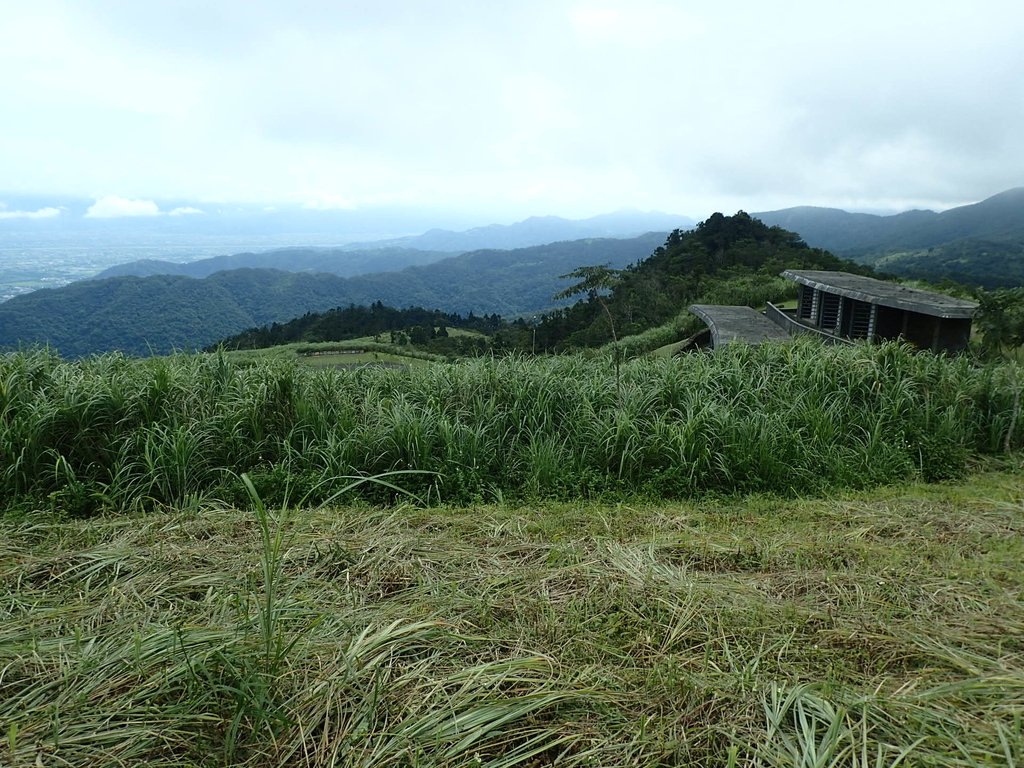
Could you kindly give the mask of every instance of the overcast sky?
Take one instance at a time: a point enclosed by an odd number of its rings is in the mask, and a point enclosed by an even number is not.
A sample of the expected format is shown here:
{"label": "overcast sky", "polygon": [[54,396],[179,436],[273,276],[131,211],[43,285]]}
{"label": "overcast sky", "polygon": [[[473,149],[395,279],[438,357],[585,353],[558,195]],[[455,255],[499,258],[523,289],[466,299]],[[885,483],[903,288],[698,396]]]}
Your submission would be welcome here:
{"label": "overcast sky", "polygon": [[253,2],[249,0],[0,0],[0,196],[21,193],[81,195],[143,214],[169,199],[190,201],[181,214],[221,201],[360,208],[391,204],[458,209],[491,221],[512,221],[534,213],[581,217],[627,207],[704,217],[714,210],[764,210],[806,203],[860,209],[946,208],[1024,184],[1024,4],[1019,0],[912,0],[697,2],[677,0],[346,0]]}

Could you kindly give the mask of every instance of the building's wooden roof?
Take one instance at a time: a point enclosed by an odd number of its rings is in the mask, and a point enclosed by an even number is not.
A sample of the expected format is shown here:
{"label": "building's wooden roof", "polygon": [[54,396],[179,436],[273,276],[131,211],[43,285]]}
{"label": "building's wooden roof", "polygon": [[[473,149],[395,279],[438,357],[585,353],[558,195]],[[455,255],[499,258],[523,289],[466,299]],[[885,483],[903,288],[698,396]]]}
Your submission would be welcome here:
{"label": "building's wooden roof", "polygon": [[816,289],[870,303],[943,318],[971,318],[978,307],[977,303],[955,298],[947,295],[838,271],[810,270],[784,270],[782,276]]}
{"label": "building's wooden roof", "polygon": [[734,341],[755,345],[767,341],[790,341],[789,334],[762,314],[747,306],[713,305],[691,305],[688,309],[708,325],[712,335],[712,346],[716,348]]}

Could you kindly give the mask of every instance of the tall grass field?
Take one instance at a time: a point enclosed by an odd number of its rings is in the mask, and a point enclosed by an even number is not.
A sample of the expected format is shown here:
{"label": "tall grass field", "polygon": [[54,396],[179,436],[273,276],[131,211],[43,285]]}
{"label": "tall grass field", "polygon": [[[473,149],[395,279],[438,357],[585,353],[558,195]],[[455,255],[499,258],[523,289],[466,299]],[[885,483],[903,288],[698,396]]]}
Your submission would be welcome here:
{"label": "tall grass field", "polygon": [[[686,498],[712,493],[818,493],[915,479],[938,480],[961,476],[971,455],[1013,450],[1024,440],[1020,392],[1024,377],[1014,363],[977,367],[969,361],[915,353],[895,344],[826,349],[811,341],[791,345],[731,346],[712,355],[637,360],[624,366],[618,387],[609,361],[583,358],[485,359],[413,369],[312,370],[289,362],[268,360],[242,367],[217,354],[136,360],[114,355],[67,363],[43,351],[0,356],[0,497],[8,510],[50,507],[54,514],[84,517],[101,512],[194,506],[211,500],[244,505],[249,499],[239,475],[246,473],[266,502],[333,500],[352,478],[402,472],[400,487],[426,504],[545,499]],[[398,492],[381,484],[361,484],[340,500],[394,501]]]}
{"label": "tall grass field", "polygon": [[607,358],[484,359],[411,368],[316,369],[273,358],[238,364],[219,354],[137,360],[113,355],[68,363],[43,350],[0,358],[0,766],[330,766],[359,767],[720,766],[724,768],[969,768],[1024,765],[1024,478],[1020,367],[917,354],[897,344],[824,348],[809,339],[788,346],[728,347],[711,355],[635,360],[616,368]]}

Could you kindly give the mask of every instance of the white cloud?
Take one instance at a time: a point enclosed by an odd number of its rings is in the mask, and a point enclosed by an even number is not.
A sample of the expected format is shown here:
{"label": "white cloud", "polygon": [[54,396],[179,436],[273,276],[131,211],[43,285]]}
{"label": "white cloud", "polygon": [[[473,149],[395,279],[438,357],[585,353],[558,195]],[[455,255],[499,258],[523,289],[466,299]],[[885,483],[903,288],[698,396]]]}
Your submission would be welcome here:
{"label": "white cloud", "polygon": [[705,32],[704,23],[678,6],[668,3],[632,0],[629,4],[613,3],[601,5],[588,4],[579,6],[569,11],[569,20],[574,32],[584,41],[602,44],[610,43],[627,46],[644,47],[670,42],[679,44]]}
{"label": "white cloud", "polygon": [[177,216],[190,215],[203,214],[204,210],[189,206],[182,207],[177,207],[169,211],[167,215],[177,217]]}
{"label": "white cloud", "polygon": [[220,0],[181,3],[40,1],[5,4],[0,31],[0,73],[0,100],[5,108],[0,157],[7,193],[81,195],[116,189],[131,199],[98,199],[88,216],[159,215],[155,200],[191,201],[211,214],[222,204],[238,202],[341,210],[389,201],[493,214],[504,221],[535,213],[586,215],[628,206],[671,210],[699,217],[717,209],[763,210],[794,202],[829,206],[850,199],[975,200],[1023,182],[1024,163],[1024,7],[1019,0],[980,0],[976,3],[875,0],[843,5],[808,1],[701,4],[670,0],[519,0],[514,3],[312,0],[300,14],[283,4]]}
{"label": "white cloud", "polygon": [[85,218],[115,218],[124,217],[155,216],[160,215],[159,207],[152,200],[130,199],[114,196],[106,196],[96,200],[86,211]]}
{"label": "white cloud", "polygon": [[[45,207],[33,211],[11,210],[13,211],[0,210],[0,220],[17,219],[43,219],[55,217],[61,215],[61,209],[54,207]],[[6,209],[5,205],[0,204],[0,208]]]}
{"label": "white cloud", "polygon": [[324,194],[307,201],[303,204],[304,208],[311,210],[325,211],[332,210],[354,210],[356,206],[355,202],[350,199],[340,195],[334,194]]}

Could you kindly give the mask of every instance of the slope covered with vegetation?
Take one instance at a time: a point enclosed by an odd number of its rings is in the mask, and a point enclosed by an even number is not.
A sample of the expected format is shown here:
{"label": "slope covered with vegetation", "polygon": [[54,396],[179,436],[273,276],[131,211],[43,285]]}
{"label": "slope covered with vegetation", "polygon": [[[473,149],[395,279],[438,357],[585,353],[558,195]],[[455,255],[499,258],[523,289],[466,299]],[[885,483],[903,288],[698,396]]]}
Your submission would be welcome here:
{"label": "slope covered with vegetation", "polygon": [[218,272],[244,268],[263,269],[275,269],[283,271],[328,273],[346,277],[368,273],[395,271],[411,266],[433,263],[456,254],[448,252],[395,247],[358,249],[320,247],[289,247],[255,253],[247,252],[223,255],[187,262],[173,262],[149,259],[125,263],[111,267],[98,274],[95,279],[129,276],[146,277],[154,275],[178,275],[199,278],[207,277]]}
{"label": "slope covered with vegetation", "polygon": [[891,251],[871,259],[876,268],[905,278],[938,281],[951,281],[968,286],[979,286],[986,289],[1010,288],[1024,286],[1024,235],[1018,240],[1009,239],[1005,241],[973,239],[956,241],[951,243],[920,250]]}
{"label": "slope covered with vegetation", "polygon": [[[690,232],[675,230],[650,256],[620,270],[611,265],[586,267],[570,274],[601,274],[603,283],[575,305],[546,313],[530,323],[521,318],[507,323],[492,315],[484,324],[480,319],[458,318],[457,323],[489,333],[486,349],[493,352],[555,352],[610,343],[615,329],[619,337],[631,337],[624,347],[637,354],[689,335],[700,324],[686,309],[691,302],[761,306],[767,301],[779,301],[795,296],[795,284],[778,276],[785,268],[838,269],[873,275],[871,268],[838,259],[825,251],[810,248],[794,233],[768,226],[740,211],[736,216],[714,215]],[[223,341],[227,347],[260,346],[293,341],[327,341],[364,335],[365,322],[354,316],[366,310],[351,309],[317,313],[274,327],[255,328]],[[480,346],[450,346],[449,353],[473,354],[480,351]],[[406,331],[419,332],[422,328],[405,327]]]}
{"label": "slope covered with vegetation", "polygon": [[376,302],[368,307],[351,305],[317,313],[309,313],[284,323],[249,329],[222,340],[207,351],[214,351],[220,347],[227,349],[258,349],[298,342],[328,342],[349,340],[365,337],[387,338],[395,342],[400,335],[415,344],[424,343],[439,336],[448,337],[448,329],[466,329],[486,333],[492,333],[506,324],[496,315],[477,317],[472,314],[465,316],[417,307],[395,309]]}
{"label": "slope covered with vegetation", "polygon": [[779,277],[781,271],[788,268],[845,270],[861,274],[874,274],[870,268],[839,259],[824,250],[809,247],[797,234],[777,227],[771,227],[741,211],[731,217],[716,213],[689,232],[674,230],[650,257],[616,274],[607,298],[592,295],[573,306],[550,313],[543,318],[537,330],[538,343],[542,348],[557,350],[568,347],[600,345],[612,341],[612,332],[602,302],[606,305],[620,337],[638,334],[670,321],[694,302],[761,306],[767,301],[779,301],[795,296],[795,284]]}
{"label": "slope covered with vegetation", "polygon": [[890,216],[883,216],[812,207],[801,207],[755,214],[765,222],[797,232],[811,244],[901,276],[937,281],[950,279],[964,284],[989,288],[1024,285],[1024,187],[1000,193],[978,203],[938,212],[916,210]]}
{"label": "slope covered with vegetation", "polygon": [[480,251],[405,270],[346,278],[330,275],[247,269],[220,272],[201,280],[179,276],[125,277],[75,283],[59,289],[37,291],[0,303],[0,349],[46,343],[70,357],[114,350],[141,355],[201,348],[245,329],[293,319],[306,313],[352,304],[368,306],[378,301],[393,307],[421,306],[446,312],[509,315],[542,311],[552,306],[551,297],[567,283],[558,277],[582,263],[608,262],[621,267],[646,257],[665,237],[659,234],[624,240],[605,239],[565,242],[510,251]]}

